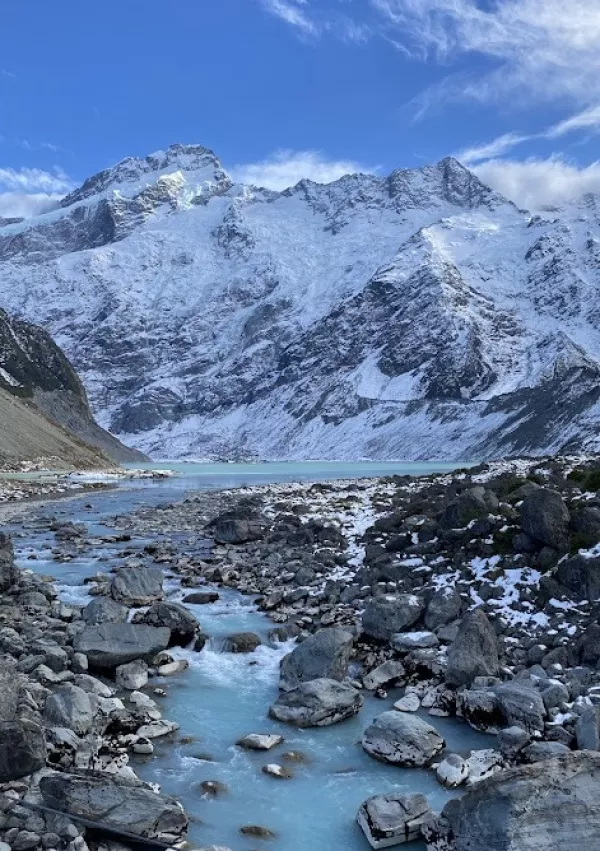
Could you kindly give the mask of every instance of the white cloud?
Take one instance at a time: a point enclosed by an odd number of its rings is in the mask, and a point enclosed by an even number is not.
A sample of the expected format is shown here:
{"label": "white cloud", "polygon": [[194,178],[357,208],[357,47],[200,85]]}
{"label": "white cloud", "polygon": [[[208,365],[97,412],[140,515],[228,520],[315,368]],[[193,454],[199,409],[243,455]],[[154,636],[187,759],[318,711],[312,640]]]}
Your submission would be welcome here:
{"label": "white cloud", "polygon": [[0,168],[0,216],[7,217],[30,217],[53,208],[61,198],[73,188],[73,182],[62,170],[57,167],[51,172],[36,168],[16,168]]}
{"label": "white cloud", "polygon": [[559,205],[577,198],[589,192],[600,193],[600,161],[581,167],[564,159],[560,156],[553,156],[546,159],[531,158],[524,161],[492,160],[476,166],[472,169],[482,181],[522,207],[535,211],[547,206]]}
{"label": "white cloud", "polygon": [[234,166],[228,170],[234,180],[241,183],[250,184],[280,191],[294,185],[305,178],[321,183],[328,183],[345,175],[358,172],[369,173],[377,171],[377,168],[366,166],[350,160],[330,160],[318,151],[305,151],[279,150],[262,161]]}
{"label": "white cloud", "polygon": [[589,108],[557,124],[546,132],[545,137],[551,139],[560,137],[574,131],[581,130],[600,130],[600,106],[597,105]]}
{"label": "white cloud", "polygon": [[311,20],[303,9],[306,5],[306,0],[262,0],[262,4],[264,9],[300,31],[305,35],[315,36],[319,34],[319,28],[315,22]]}
{"label": "white cloud", "polygon": [[510,150],[514,147],[531,139],[531,136],[510,132],[498,137],[490,142],[464,149],[456,153],[455,157],[464,164],[469,166],[482,161],[498,157],[502,154]]}

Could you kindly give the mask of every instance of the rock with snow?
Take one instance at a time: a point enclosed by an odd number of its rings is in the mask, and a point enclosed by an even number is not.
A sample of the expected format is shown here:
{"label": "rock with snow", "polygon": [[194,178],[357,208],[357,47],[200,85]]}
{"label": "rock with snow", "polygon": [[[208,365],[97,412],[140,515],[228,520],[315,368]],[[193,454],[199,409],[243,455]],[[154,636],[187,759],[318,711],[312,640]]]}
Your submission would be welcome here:
{"label": "rock with snow", "polygon": [[368,754],[381,761],[406,767],[421,767],[430,763],[434,756],[444,748],[444,740],[433,727],[417,716],[395,711],[388,711],[379,716],[375,720],[365,731],[362,738],[362,746]]}

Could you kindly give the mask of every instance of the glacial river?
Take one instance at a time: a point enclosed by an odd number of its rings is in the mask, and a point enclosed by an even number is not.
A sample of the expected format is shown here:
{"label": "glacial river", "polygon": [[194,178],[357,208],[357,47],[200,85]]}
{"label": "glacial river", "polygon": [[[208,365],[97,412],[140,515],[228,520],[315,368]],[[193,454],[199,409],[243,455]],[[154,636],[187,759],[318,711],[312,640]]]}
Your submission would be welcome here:
{"label": "glacial river", "polygon": [[[438,784],[432,772],[383,765],[366,756],[359,744],[362,731],[374,717],[389,708],[402,692],[391,693],[385,701],[365,695],[365,704],[358,717],[331,727],[301,731],[267,719],[267,709],[277,695],[278,663],[292,645],[264,645],[250,655],[223,653],[220,640],[236,631],[254,631],[265,639],[272,624],[250,601],[235,591],[219,589],[220,601],[211,605],[191,607],[211,641],[200,654],[185,649],[173,653],[191,662],[186,673],[150,684],[163,686],[169,695],[159,702],[164,717],[180,723],[180,730],[173,740],[156,741],[155,756],[131,763],[143,779],[159,783],[163,791],[179,798],[192,818],[189,838],[195,847],[217,844],[239,851],[261,848],[285,851],[365,851],[369,847],[354,820],[359,804],[370,795],[392,792],[423,792],[436,809],[452,796]],[[183,497],[186,491],[282,481],[317,480],[409,473],[443,472],[457,466],[448,464],[286,464],[161,465],[180,472],[179,476],[168,480],[126,483],[113,490],[57,502],[28,514],[29,522],[38,514],[86,523],[91,534],[110,534],[110,518],[145,504],[155,504]],[[88,600],[82,579],[110,566],[110,548],[63,565],[52,560],[49,549],[54,543],[53,535],[37,531],[31,521],[24,530],[16,522],[11,525],[20,566],[56,577],[62,599],[84,605]],[[489,747],[490,739],[451,719],[428,718],[446,739],[450,749],[467,755],[471,748]],[[241,735],[274,732],[284,735],[285,744],[267,753],[245,753],[234,745]],[[261,767],[270,762],[282,762],[282,753],[298,750],[306,761],[288,764],[294,775],[290,780],[275,779],[262,773]],[[250,824],[262,825],[275,832],[276,838],[267,842],[240,836],[239,827]],[[204,797],[200,785],[204,780],[217,780],[228,790],[215,798]],[[166,582],[169,599],[180,600],[182,595],[176,580]],[[188,744],[180,741],[183,736],[193,738]]]}

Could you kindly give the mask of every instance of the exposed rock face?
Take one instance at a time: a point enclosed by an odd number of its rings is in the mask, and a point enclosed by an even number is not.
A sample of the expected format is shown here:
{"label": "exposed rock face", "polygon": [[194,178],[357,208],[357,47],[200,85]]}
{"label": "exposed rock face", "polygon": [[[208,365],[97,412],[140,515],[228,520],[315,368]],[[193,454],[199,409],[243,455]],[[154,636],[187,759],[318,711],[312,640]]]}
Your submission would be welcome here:
{"label": "exposed rock face", "polygon": [[156,567],[123,567],[117,571],[111,585],[111,592],[113,599],[127,606],[145,606],[162,599],[164,595],[163,588],[163,571]]}
{"label": "exposed rock face", "polygon": [[280,671],[280,688],[287,691],[293,689],[302,682],[323,678],[341,681],[346,676],[350,657],[353,645],[353,635],[347,631],[339,628],[329,628],[320,630],[295,647],[293,651],[281,660]]}
{"label": "exposed rock face", "polygon": [[383,641],[389,641],[393,635],[407,629],[418,621],[425,608],[423,601],[414,594],[370,598],[362,616],[362,628],[364,633],[372,638]]}
{"label": "exposed rock face", "polygon": [[564,550],[568,547],[570,514],[560,493],[544,488],[539,488],[532,492],[523,502],[521,508],[521,526],[523,531],[542,546],[543,545],[559,550]]}
{"label": "exposed rock face", "polygon": [[171,633],[171,645],[185,646],[191,642],[199,630],[200,626],[194,615],[181,604],[168,602],[159,602],[151,606],[143,615],[140,622],[156,627],[167,627]]}
{"label": "exposed rock face", "polygon": [[512,851],[570,851],[577,847],[589,847],[591,839],[600,835],[600,754],[581,752],[502,772],[475,785],[461,798],[450,801],[443,810],[442,816],[427,829],[428,849],[432,851]]}
{"label": "exposed rock face", "polygon": [[357,690],[349,686],[330,679],[318,679],[302,683],[295,689],[281,694],[275,703],[270,707],[269,714],[272,718],[292,724],[298,727],[328,726],[353,716],[358,713],[363,703],[363,698]]}
{"label": "exposed rock face", "polygon": [[145,459],[141,453],[129,449],[97,425],[90,410],[85,390],[71,364],[46,331],[36,326],[8,316],[4,310],[0,309],[0,397],[3,411],[0,421],[0,459],[13,463],[54,454],[63,464],[96,467],[110,467],[111,461],[131,461]]}
{"label": "exposed rock face", "polygon": [[397,711],[388,711],[379,716],[363,733],[362,745],[366,752],[381,761],[406,767],[420,767],[428,764],[444,746],[444,740],[433,727],[417,716]]}
{"label": "exposed rock face", "polygon": [[150,839],[177,838],[186,832],[188,820],[183,810],[175,800],[159,795],[142,785],[110,777],[78,776],[61,773],[45,777],[39,782],[44,804],[59,811],[100,823],[117,831],[121,830]]}
{"label": "exposed rock face", "polygon": [[117,623],[87,627],[75,637],[73,644],[75,650],[87,655],[91,669],[108,670],[115,668],[119,665],[139,659],[149,660],[156,654],[168,647],[170,639],[169,629],[126,623]]}
{"label": "exposed rock face", "polygon": [[496,635],[488,619],[480,609],[474,609],[463,618],[456,637],[448,652],[448,663],[446,673],[446,680],[450,685],[455,686],[470,684],[478,676],[493,676],[497,673],[499,665],[498,654],[498,645]]}
{"label": "exposed rock face", "polygon": [[370,798],[361,805],[357,817],[358,822],[372,848],[377,849],[391,847],[418,839],[421,835],[421,826],[431,813],[427,800],[422,794],[413,795],[381,795]]}

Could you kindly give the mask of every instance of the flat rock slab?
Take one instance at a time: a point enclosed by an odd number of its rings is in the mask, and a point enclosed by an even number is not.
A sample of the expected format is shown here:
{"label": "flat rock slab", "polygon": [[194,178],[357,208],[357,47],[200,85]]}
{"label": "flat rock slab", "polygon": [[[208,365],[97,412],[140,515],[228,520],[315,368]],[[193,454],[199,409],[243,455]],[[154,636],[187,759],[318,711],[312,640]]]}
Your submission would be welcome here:
{"label": "flat rock slab", "polygon": [[150,661],[154,655],[168,647],[170,639],[170,630],[166,628],[158,628],[141,624],[113,623],[87,627],[74,638],[73,646],[75,651],[83,653],[87,656],[91,668],[110,671],[120,665],[139,659]]}
{"label": "flat rock slab", "polygon": [[329,679],[319,679],[301,684],[295,689],[282,694],[270,708],[269,714],[272,718],[289,723],[301,728],[319,726],[327,726],[349,718],[358,713],[363,704],[363,698],[357,690],[348,685]]}
{"label": "flat rock slab", "polygon": [[412,795],[381,795],[370,798],[361,805],[357,815],[357,821],[372,848],[377,849],[387,848],[415,840],[421,838],[421,825],[431,812],[426,798],[420,794]]}
{"label": "flat rock slab", "polygon": [[414,715],[392,710],[382,714],[364,731],[361,745],[368,754],[381,761],[406,767],[419,767],[427,765],[443,748],[445,744],[444,740],[431,725]]}

